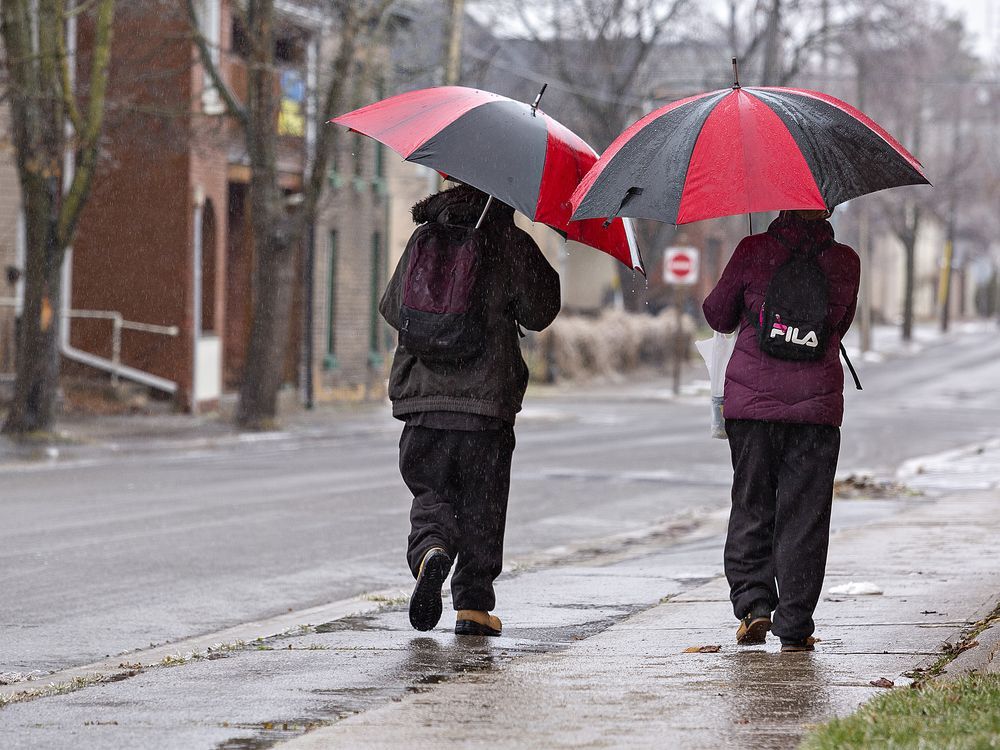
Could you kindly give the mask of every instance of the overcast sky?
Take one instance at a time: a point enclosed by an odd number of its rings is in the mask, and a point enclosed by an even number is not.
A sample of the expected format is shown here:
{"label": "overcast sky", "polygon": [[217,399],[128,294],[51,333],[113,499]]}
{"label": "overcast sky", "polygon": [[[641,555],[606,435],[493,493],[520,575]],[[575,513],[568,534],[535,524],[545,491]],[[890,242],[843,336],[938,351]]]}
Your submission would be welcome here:
{"label": "overcast sky", "polygon": [[[995,64],[1000,64],[1000,0],[933,0],[965,18],[966,27],[976,44],[975,50],[984,61]],[[496,22],[495,8],[487,1],[471,4],[470,10],[487,23]],[[726,17],[728,2],[724,0],[707,0],[709,8],[714,8],[720,17]],[[506,18],[509,24],[513,19]]]}
{"label": "overcast sky", "polygon": [[1000,0],[942,0],[945,6],[965,16],[967,30],[977,39],[977,50],[979,54],[988,60],[996,60],[1000,30]]}

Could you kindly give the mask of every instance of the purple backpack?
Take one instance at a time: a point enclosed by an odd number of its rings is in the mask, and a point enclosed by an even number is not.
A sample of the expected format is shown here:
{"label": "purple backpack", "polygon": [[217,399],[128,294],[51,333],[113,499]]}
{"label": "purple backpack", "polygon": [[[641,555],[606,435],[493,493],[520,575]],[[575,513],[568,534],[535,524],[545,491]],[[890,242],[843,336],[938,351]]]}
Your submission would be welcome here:
{"label": "purple backpack", "polygon": [[447,361],[461,360],[476,356],[483,350],[486,328],[482,290],[480,281],[486,235],[480,230],[431,222],[424,227],[412,245],[403,282],[400,320],[399,343],[409,352],[423,359]]}

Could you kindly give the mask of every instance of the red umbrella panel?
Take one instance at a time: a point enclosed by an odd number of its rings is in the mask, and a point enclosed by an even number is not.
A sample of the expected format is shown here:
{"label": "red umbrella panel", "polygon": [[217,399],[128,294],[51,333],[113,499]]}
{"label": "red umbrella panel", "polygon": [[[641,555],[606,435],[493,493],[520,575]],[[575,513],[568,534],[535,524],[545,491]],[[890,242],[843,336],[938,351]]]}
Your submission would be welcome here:
{"label": "red umbrella panel", "polygon": [[871,192],[904,185],[929,184],[920,163],[888,133],[859,110],[831,96],[811,91],[786,88],[735,88],[680,99],[647,115],[620,135],[581,182],[572,198],[575,220],[622,215],[680,224],[735,214],[794,209],[824,209]]}
{"label": "red umbrella panel", "polygon": [[510,205],[534,221],[545,223],[570,239],[606,252],[631,268],[643,270],[631,223],[620,219],[607,226],[600,220],[571,222],[570,195],[597,160],[597,153],[572,131],[533,106],[489,92],[464,87],[452,86],[423,89],[394,96],[338,117],[330,121],[370,137],[390,147],[408,161],[424,165],[477,188]]}

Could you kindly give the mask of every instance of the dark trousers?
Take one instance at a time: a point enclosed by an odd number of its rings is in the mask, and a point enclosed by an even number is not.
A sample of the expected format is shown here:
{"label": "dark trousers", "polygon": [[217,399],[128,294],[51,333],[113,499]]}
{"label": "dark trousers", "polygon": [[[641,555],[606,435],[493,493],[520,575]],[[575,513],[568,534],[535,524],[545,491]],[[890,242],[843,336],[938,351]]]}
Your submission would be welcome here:
{"label": "dark trousers", "polygon": [[734,473],[731,511],[724,558],[734,612],[739,619],[746,615],[757,601],[764,601],[774,610],[772,631],[785,640],[801,640],[815,631],[812,616],[822,590],[828,548],[833,486],[840,445],[840,428],[830,426],[727,419],[726,428],[730,443]]}
{"label": "dark trousers", "polygon": [[513,427],[476,431],[437,429],[408,425],[403,430],[400,442],[400,472],[413,496],[410,518],[411,530],[408,541],[407,560],[415,578],[426,551],[435,546],[444,548],[455,559],[451,587],[454,608],[490,611],[495,605],[493,582],[502,570],[503,542],[510,481],[511,461],[515,443]]}

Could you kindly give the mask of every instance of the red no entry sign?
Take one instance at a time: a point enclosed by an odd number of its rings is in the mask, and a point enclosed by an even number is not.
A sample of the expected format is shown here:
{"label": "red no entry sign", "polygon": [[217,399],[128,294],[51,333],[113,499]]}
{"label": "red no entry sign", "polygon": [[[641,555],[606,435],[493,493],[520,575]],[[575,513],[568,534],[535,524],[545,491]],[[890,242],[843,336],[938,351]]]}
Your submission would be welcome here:
{"label": "red no entry sign", "polygon": [[670,284],[694,284],[697,280],[699,268],[699,256],[697,248],[691,247],[672,247],[665,250],[664,261],[664,282]]}

